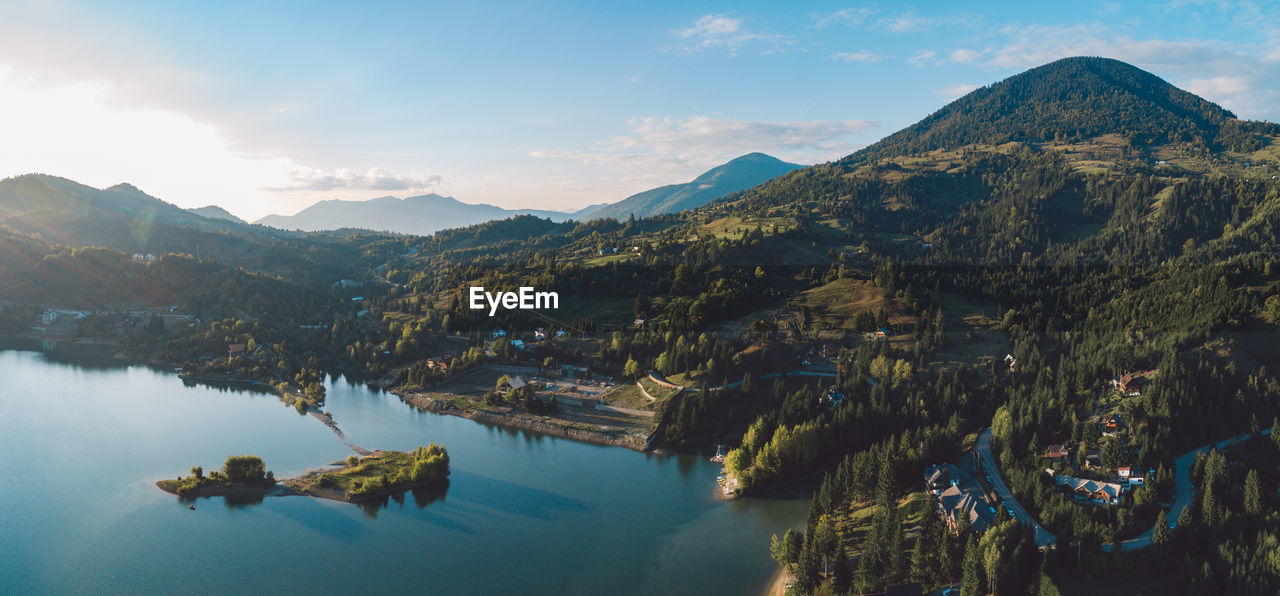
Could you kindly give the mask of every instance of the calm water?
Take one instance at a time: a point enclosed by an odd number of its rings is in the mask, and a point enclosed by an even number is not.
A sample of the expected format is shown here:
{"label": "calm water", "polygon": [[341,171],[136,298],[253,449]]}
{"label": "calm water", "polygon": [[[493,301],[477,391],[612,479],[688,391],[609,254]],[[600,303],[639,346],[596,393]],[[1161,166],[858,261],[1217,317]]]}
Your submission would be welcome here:
{"label": "calm water", "polygon": [[260,454],[278,477],[291,476],[348,456],[351,452],[326,426],[281,404],[274,396],[238,389],[187,387],[172,372],[118,364],[76,348],[51,351],[0,350],[0,593],[64,592],[314,592],[385,591],[442,594],[751,594],[760,592],[776,567],[767,554],[768,536],[803,521],[807,501],[800,496],[722,503],[713,496],[718,466],[698,457],[661,457],[490,427],[460,418],[419,413],[395,398],[338,380],[329,387],[327,406],[352,442],[369,448],[404,449],[439,441],[450,449],[453,473],[447,489],[408,494],[371,508],[294,496],[236,505],[219,498],[197,500],[197,512],[154,487],[155,480],[187,473],[192,464],[215,470],[230,453]]}

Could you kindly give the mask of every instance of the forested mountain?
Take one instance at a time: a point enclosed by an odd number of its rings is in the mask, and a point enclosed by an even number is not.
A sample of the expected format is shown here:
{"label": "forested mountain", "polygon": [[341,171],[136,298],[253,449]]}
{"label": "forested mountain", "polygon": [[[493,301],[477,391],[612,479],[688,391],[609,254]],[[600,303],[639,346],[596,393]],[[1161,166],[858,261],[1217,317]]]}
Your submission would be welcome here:
{"label": "forested mountain", "polygon": [[360,229],[426,236],[440,230],[468,226],[518,215],[532,215],[558,221],[569,220],[570,214],[556,211],[536,210],[510,210],[487,204],[469,204],[433,193],[401,199],[389,196],[363,201],[331,200],[321,201],[291,216],[269,215],[255,223],[283,229],[310,231],[349,229]]}
{"label": "forested mountain", "polygon": [[1117,60],[1097,57],[1072,57],[1049,63],[971,92],[911,126],[893,134],[842,161],[856,161],[978,144],[997,145],[1009,141],[1026,142],[1076,141],[1114,133],[1134,145],[1185,143],[1204,149],[1256,150],[1262,145],[1250,132],[1261,132],[1267,128],[1237,120],[1232,113],[1204,99],[1177,88],[1149,72]]}
{"label": "forested mountain", "polygon": [[762,153],[749,153],[708,171],[689,182],[664,186],[639,193],[618,202],[595,209],[585,214],[586,219],[611,218],[624,220],[631,216],[638,218],[672,213],[701,206],[725,195],[750,188],[768,180],[804,166],[788,163]]}

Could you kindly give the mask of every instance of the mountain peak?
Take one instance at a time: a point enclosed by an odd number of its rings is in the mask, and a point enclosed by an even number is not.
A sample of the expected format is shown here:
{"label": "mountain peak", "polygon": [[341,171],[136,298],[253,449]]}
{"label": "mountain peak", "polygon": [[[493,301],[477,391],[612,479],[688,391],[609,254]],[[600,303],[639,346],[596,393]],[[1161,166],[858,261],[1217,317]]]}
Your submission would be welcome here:
{"label": "mountain peak", "polygon": [[978,143],[1077,141],[1115,132],[1138,145],[1177,142],[1196,142],[1207,145],[1215,144],[1224,124],[1235,120],[1234,114],[1213,103],[1174,86],[1154,74],[1118,60],[1101,57],[1070,57],[1051,62],[977,89],[947,105],[917,123],[890,136],[845,159],[858,160],[947,149]]}

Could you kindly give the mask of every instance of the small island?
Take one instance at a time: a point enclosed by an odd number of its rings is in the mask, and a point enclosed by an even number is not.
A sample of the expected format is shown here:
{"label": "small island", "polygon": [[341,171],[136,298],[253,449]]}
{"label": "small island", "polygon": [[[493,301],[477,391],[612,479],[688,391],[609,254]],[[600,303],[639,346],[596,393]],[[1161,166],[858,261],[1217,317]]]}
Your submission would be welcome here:
{"label": "small island", "polygon": [[365,501],[411,489],[424,487],[446,479],[450,473],[448,451],[442,446],[433,443],[426,447],[421,446],[409,452],[389,451],[376,451],[367,456],[349,456],[342,467],[313,471],[277,482],[260,457],[251,455],[230,456],[221,469],[205,475],[201,467],[193,467],[190,476],[156,482],[157,486],[167,492],[186,498],[220,496],[277,496],[304,495],[352,503]]}

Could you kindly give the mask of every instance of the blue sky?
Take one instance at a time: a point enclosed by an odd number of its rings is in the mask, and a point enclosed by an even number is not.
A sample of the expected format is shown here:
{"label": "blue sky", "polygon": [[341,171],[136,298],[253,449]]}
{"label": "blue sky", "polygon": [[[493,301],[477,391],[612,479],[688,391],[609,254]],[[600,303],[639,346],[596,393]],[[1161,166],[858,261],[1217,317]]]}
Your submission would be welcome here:
{"label": "blue sky", "polygon": [[1129,61],[1251,119],[1280,120],[1280,6],[1245,2],[1074,2],[1044,7],[1025,2],[947,3],[558,2],[434,3],[207,3],[19,1],[0,6],[0,125],[8,141],[0,145],[0,177],[39,170],[102,187],[125,180],[182,207],[217,203],[245,218],[296,211],[317,200],[440,192],[466,201],[564,210],[609,201],[658,185],[684,181],[737,155],[759,150],[793,162],[814,163],[845,155],[923,117],[972,88],[1069,55],[1102,55]]}

